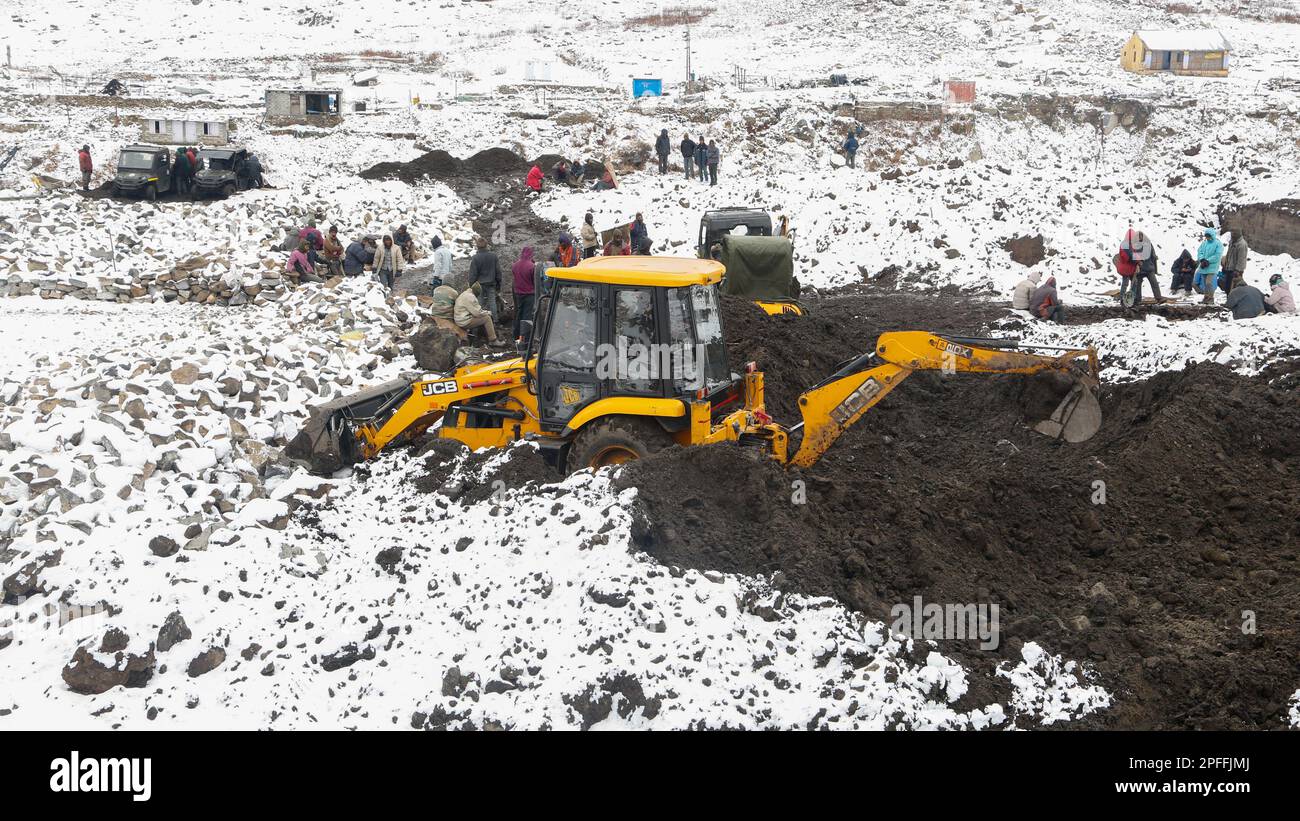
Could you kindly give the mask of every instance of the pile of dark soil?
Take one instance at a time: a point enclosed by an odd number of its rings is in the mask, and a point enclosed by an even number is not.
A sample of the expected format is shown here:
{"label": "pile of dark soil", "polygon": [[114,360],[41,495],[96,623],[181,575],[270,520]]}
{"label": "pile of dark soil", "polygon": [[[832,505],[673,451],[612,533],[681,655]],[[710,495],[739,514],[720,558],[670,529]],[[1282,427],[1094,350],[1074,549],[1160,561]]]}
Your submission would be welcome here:
{"label": "pile of dark soil", "polygon": [[495,147],[481,151],[464,160],[458,159],[442,149],[430,151],[409,162],[382,162],[360,172],[361,177],[367,179],[398,179],[408,183],[414,183],[426,177],[441,180],[457,178],[484,179],[493,179],[505,176],[518,176],[526,172],[530,165],[525,159],[504,148]]}
{"label": "pile of dark soil", "polygon": [[[1211,363],[1102,391],[1103,429],[1090,442],[1067,446],[1029,432],[1021,421],[1033,387],[1013,378],[915,374],[874,409],[811,470],[787,472],[736,446],[676,449],[624,468],[618,482],[639,488],[639,547],[666,563],[732,572],[774,574],[787,589],[834,597],[873,618],[888,621],[890,608],[920,594],[928,603],[998,603],[1003,640],[998,652],[980,652],[975,642],[940,642],[942,651],[963,659],[973,671],[971,699],[996,699],[1006,683],[992,674],[997,662],[1014,661],[1027,640],[1094,666],[1116,703],[1084,725],[1123,728],[1282,728],[1300,657],[1300,581],[1300,363],[1290,362],[1250,379]],[[805,319],[756,319],[735,302],[724,305],[734,363],[755,358],[766,373],[769,405],[779,419],[790,420],[796,391],[891,329],[974,330],[983,307],[935,306],[934,298],[900,295],[821,304]],[[795,504],[795,479],[806,483],[807,504]]]}

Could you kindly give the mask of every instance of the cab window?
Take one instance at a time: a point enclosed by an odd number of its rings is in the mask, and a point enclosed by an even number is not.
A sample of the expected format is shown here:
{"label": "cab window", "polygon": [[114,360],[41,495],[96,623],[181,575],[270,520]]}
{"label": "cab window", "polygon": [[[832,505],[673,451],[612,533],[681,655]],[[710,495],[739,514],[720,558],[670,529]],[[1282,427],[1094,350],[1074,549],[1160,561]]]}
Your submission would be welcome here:
{"label": "cab window", "polygon": [[543,356],[543,366],[568,371],[594,374],[596,367],[597,312],[594,288],[589,285],[566,284],[556,289],[550,308],[549,329]]}
{"label": "cab window", "polygon": [[655,325],[654,296],[652,290],[620,288],[614,292],[614,317],[612,347],[607,353],[616,360],[611,370],[617,393],[657,393],[662,369],[658,360],[659,349],[655,344]]}

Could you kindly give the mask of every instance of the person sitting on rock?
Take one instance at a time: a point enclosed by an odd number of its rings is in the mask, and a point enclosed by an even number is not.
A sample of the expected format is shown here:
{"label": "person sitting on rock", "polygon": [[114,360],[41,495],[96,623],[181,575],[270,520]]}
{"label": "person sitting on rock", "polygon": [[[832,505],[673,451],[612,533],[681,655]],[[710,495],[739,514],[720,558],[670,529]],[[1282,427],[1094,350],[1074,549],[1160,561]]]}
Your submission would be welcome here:
{"label": "person sitting on rock", "polygon": [[476,282],[462,292],[457,298],[454,304],[454,321],[457,326],[468,332],[481,327],[491,347],[502,347],[505,343],[498,340],[494,324],[490,313],[481,306],[479,299],[481,292],[480,284]]}
{"label": "person sitting on rock", "polygon": [[1032,271],[1027,274],[1026,278],[1017,284],[1013,291],[1012,308],[1018,310],[1029,310],[1030,299],[1038,285],[1042,275],[1036,271]]}
{"label": "person sitting on rock", "polygon": [[1264,297],[1265,311],[1269,313],[1297,313],[1297,307],[1289,286],[1283,279],[1282,274],[1273,274],[1269,281],[1271,291],[1269,295]]}
{"label": "person sitting on rock", "polygon": [[611,170],[607,168],[604,172],[600,180],[595,183],[592,190],[596,191],[611,190],[617,188],[617,182]]}
{"label": "person sitting on rock", "polygon": [[459,294],[451,285],[443,284],[433,289],[431,311],[432,316],[454,322],[455,314],[455,307]]}
{"label": "person sitting on rock", "polygon": [[1265,304],[1264,297],[1261,291],[1253,286],[1246,284],[1242,276],[1237,275],[1234,279],[1225,304],[1232,312],[1234,320],[1256,318],[1264,312]]}
{"label": "person sitting on rock", "polygon": [[1030,299],[1030,310],[1033,315],[1044,320],[1063,324],[1064,320],[1063,307],[1060,302],[1054,277],[1048,277],[1045,283],[1037,288]]}
{"label": "person sitting on rock", "polygon": [[310,248],[309,242],[301,241],[297,249],[289,257],[286,264],[286,272],[300,277],[314,273],[314,268],[310,260],[308,255]]}
{"label": "person sitting on rock", "polygon": [[343,272],[342,264],[344,249],[338,234],[338,227],[335,225],[330,227],[329,231],[325,238],[323,248],[323,258],[332,276],[342,276]]}
{"label": "person sitting on rock", "polygon": [[414,242],[405,224],[402,224],[393,235],[394,242],[400,249],[406,262],[414,260]]}

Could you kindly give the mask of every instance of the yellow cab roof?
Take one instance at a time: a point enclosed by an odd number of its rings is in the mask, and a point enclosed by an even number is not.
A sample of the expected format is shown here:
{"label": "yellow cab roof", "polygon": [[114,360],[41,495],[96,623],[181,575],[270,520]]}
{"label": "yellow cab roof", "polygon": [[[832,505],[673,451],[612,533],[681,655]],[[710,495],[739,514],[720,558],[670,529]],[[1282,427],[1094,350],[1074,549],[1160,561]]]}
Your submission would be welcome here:
{"label": "yellow cab roof", "polygon": [[725,269],[718,261],[686,257],[613,255],[584,259],[576,267],[548,269],[547,276],[558,280],[654,287],[678,287],[715,284],[721,281]]}

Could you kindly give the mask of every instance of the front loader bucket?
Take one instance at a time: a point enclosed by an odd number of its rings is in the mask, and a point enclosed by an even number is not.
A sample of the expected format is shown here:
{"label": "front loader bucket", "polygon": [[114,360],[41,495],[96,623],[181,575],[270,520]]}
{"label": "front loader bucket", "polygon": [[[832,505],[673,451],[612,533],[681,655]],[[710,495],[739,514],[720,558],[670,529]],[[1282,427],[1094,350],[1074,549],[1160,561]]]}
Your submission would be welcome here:
{"label": "front loader bucket", "polygon": [[303,427],[286,448],[285,456],[317,475],[327,475],[355,463],[360,457],[355,436],[355,425],[359,422],[370,421],[410,394],[412,382],[406,379],[398,379],[346,396],[334,399],[311,408],[308,418]]}
{"label": "front loader bucket", "polygon": [[1071,443],[1083,442],[1093,437],[1100,428],[1102,417],[1100,406],[1092,390],[1081,382],[1076,382],[1048,418],[1037,423],[1033,429],[1039,433]]}

